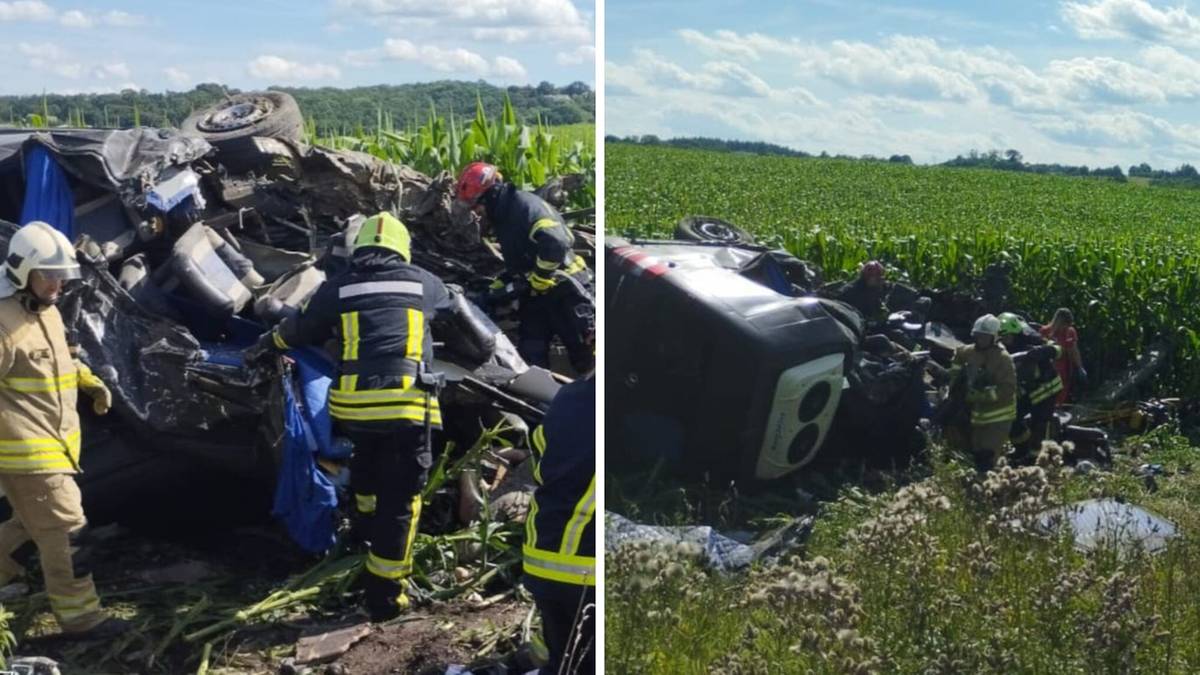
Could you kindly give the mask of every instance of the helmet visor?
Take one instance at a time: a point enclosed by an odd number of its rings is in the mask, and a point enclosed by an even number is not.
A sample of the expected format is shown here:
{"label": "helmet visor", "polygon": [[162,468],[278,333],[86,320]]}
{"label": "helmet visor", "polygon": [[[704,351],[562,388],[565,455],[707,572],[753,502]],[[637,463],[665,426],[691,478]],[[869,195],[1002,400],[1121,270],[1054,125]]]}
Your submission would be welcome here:
{"label": "helmet visor", "polygon": [[48,281],[65,281],[76,280],[81,278],[81,272],[78,266],[63,268],[51,268],[35,269],[31,271]]}

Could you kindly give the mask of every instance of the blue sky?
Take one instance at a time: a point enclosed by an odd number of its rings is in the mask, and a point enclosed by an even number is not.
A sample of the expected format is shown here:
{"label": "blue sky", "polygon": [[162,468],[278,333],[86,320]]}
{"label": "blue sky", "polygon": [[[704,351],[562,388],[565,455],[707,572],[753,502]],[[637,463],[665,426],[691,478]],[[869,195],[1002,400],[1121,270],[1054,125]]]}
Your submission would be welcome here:
{"label": "blue sky", "polygon": [[197,83],[214,81],[245,89],[274,85],[342,87],[448,79],[485,80],[499,84],[535,84],[545,79],[561,86],[577,80],[595,84],[594,0],[260,0],[192,2],[173,0],[0,0],[0,40],[7,54],[0,58],[0,93],[100,92],[132,87],[154,91],[189,89]]}
{"label": "blue sky", "polygon": [[1029,161],[1127,167],[1144,160],[1159,168],[1200,161],[1200,3],[1151,0],[1081,0],[1018,2],[895,2],[888,0],[761,0],[754,2],[608,0],[606,7],[605,85],[606,133],[619,135],[710,136],[774,142],[810,152],[912,156],[918,162],[940,162],[971,149],[1019,149]]}

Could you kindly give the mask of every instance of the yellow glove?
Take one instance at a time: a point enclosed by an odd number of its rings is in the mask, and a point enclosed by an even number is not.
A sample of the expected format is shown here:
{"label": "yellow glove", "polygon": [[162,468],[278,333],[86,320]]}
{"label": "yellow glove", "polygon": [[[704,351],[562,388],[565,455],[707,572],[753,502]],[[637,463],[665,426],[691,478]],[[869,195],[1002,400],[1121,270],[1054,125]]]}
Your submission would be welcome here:
{"label": "yellow glove", "polygon": [[99,415],[104,415],[110,410],[112,402],[112,394],[105,384],[85,365],[79,364],[79,387],[93,399],[93,411]]}

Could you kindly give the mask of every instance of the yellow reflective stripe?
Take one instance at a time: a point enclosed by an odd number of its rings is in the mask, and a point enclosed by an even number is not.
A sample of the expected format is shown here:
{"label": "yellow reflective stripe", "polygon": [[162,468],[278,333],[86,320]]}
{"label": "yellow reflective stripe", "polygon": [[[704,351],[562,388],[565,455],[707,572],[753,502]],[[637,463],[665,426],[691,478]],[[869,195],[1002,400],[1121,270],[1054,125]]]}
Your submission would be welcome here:
{"label": "yellow reflective stripe", "polygon": [[284,350],[290,349],[290,347],[282,337],[279,332],[277,326],[272,332],[272,337],[274,345],[278,348]]}
{"label": "yellow reflective stripe", "polygon": [[[402,389],[383,389],[348,391],[344,391],[340,389],[331,389],[328,396],[332,402],[347,404],[360,403],[358,404],[401,402],[424,403],[427,395],[424,391],[410,387]],[[437,399],[430,396],[431,403]]]}
{"label": "yellow reflective stripe", "polygon": [[595,561],[593,557],[560,554],[540,550],[527,544],[523,548],[524,568],[527,573],[538,577],[570,584],[591,586],[595,586]]}
{"label": "yellow reflective stripe", "polygon": [[567,265],[565,272],[570,275],[572,275],[587,269],[587,262],[580,256],[575,256],[573,261]]}
{"label": "yellow reflective stripe", "polygon": [[359,312],[349,312],[341,314],[342,328],[342,340],[343,344],[342,361],[358,360],[359,342],[360,338],[359,333]]}
{"label": "yellow reflective stripe", "polygon": [[971,422],[978,425],[1011,421],[1016,419],[1016,408],[1015,402],[999,409],[984,411],[972,411],[971,418]]}
{"label": "yellow reflective stripe", "polygon": [[542,485],[543,481],[540,470],[542,458],[544,457],[546,446],[544,425],[538,425],[533,432],[531,440],[535,455],[533,469],[533,475],[537,484]]}
{"label": "yellow reflective stripe", "polygon": [[531,227],[529,237],[531,241],[535,240],[537,233],[545,229],[550,229],[559,225],[558,221],[552,218],[546,217],[535,221]]}
{"label": "yellow reflective stripe", "polygon": [[100,600],[95,592],[90,591],[72,596],[60,596],[49,593],[49,598],[52,610],[59,619],[69,621],[97,612],[100,608]]}
{"label": "yellow reflective stripe", "polygon": [[371,495],[357,494],[356,492],[355,497],[357,511],[361,513],[373,513],[376,511],[377,501],[376,495]]}
{"label": "yellow reflective stripe", "polygon": [[29,378],[11,377],[0,380],[0,387],[11,390],[26,393],[59,392],[78,388],[81,373],[77,371],[63,376],[44,378]]}
{"label": "yellow reflective stripe", "polygon": [[[407,406],[398,406],[363,408],[345,408],[330,404],[330,413],[335,419],[350,421],[374,421],[405,420],[417,422],[424,422],[426,413],[423,408]],[[443,421],[439,410],[431,410],[429,414],[431,424],[440,426]]]}
{"label": "yellow reflective stripe", "polygon": [[420,361],[422,358],[425,325],[423,311],[411,308],[407,310],[407,336],[406,357],[415,361]]}
{"label": "yellow reflective stripe", "polygon": [[573,555],[577,553],[581,542],[581,535],[584,528],[593,519],[595,511],[595,474],[592,479],[585,493],[576,505],[572,516],[564,529],[563,540],[559,550],[559,554]]}
{"label": "yellow reflective stripe", "polygon": [[552,272],[558,269],[562,265],[558,262],[545,260],[537,256],[536,261],[536,265],[538,269]]}
{"label": "yellow reflective stripe", "polygon": [[554,287],[558,282],[558,278],[545,278],[535,273],[527,275],[528,280],[532,288],[539,291],[545,291]]}
{"label": "yellow reflective stripe", "polygon": [[390,579],[398,579],[403,578],[411,574],[412,568],[411,561],[399,560],[394,560],[381,557],[373,552],[369,552],[366,563],[366,567],[369,572],[377,576]]}
{"label": "yellow reflective stripe", "polygon": [[13,454],[16,450],[27,449],[36,449],[52,447],[61,447],[65,442],[69,447],[77,449],[80,445],[81,431],[77,430],[67,435],[65,439],[49,438],[36,438],[9,440],[0,440],[0,454]]}
{"label": "yellow reflective stripe", "polygon": [[536,492],[530,496],[530,504],[529,511],[526,517],[526,542],[530,545],[535,545],[537,541],[537,530],[536,523],[539,507],[536,498]]}
{"label": "yellow reflective stripe", "polygon": [[404,552],[404,562],[408,564],[411,568],[413,556],[413,547],[418,530],[419,520],[423,504],[420,492],[413,496],[411,507],[411,517]]}
{"label": "yellow reflective stripe", "polygon": [[[358,375],[342,375],[339,380],[339,389],[345,392],[355,391],[357,385]],[[331,392],[338,390],[331,390]]]}

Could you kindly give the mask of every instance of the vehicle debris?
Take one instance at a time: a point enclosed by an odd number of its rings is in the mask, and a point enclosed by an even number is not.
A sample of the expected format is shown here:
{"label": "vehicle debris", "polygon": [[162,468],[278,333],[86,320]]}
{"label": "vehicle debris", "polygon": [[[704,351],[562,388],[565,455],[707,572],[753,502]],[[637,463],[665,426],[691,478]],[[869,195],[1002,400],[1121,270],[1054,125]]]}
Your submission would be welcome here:
{"label": "vehicle debris", "polygon": [[810,533],[814,519],[810,517],[799,517],[763,535],[754,543],[746,543],[722,534],[708,526],[656,526],[636,523],[614,512],[605,512],[605,550],[611,552],[632,542],[648,542],[672,545],[687,544],[694,546],[701,561],[707,566],[719,572],[734,572],[746,569],[754,563],[775,564],[786,554],[802,546]]}
{"label": "vehicle debris", "polygon": [[1048,510],[1037,516],[1036,524],[1047,535],[1069,534],[1074,539],[1075,547],[1082,551],[1113,550],[1123,556],[1139,550],[1154,554],[1162,552],[1179,533],[1175,524],[1139,506],[1128,504],[1112,499],[1091,499]]}
{"label": "vehicle debris", "polygon": [[364,623],[335,631],[328,632],[318,635],[302,637],[296,644],[296,650],[295,663],[302,665],[314,664],[338,657],[346,652],[357,642],[371,633],[370,625]]}

